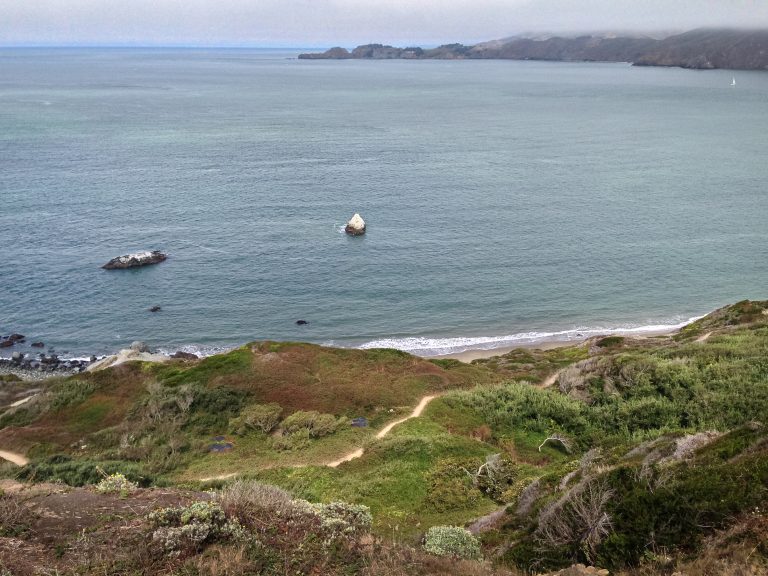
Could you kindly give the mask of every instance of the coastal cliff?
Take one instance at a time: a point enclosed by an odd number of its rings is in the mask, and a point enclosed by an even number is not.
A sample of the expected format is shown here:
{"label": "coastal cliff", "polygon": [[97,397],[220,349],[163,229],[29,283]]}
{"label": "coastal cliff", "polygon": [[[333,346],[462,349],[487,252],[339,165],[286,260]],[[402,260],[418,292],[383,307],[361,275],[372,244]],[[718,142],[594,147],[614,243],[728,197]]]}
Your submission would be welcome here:
{"label": "coastal cliff", "polygon": [[629,62],[644,66],[673,66],[695,69],[718,69],[768,70],[768,30],[699,29],[661,39],[645,36],[584,35],[579,37],[511,38],[468,46],[461,44],[447,44],[431,49],[413,47],[401,48],[379,44],[361,45],[351,51],[341,47],[335,47],[325,52],[299,55],[300,59],[504,59],[516,60]]}

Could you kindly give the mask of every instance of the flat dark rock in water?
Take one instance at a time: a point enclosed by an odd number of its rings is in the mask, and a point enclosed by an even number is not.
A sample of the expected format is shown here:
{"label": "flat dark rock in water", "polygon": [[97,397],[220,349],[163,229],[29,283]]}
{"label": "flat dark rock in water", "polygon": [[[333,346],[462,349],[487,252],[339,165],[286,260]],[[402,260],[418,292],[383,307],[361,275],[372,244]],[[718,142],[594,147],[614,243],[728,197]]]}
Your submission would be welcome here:
{"label": "flat dark rock in water", "polygon": [[42,342],[33,342],[32,344],[31,342],[31,347],[40,348],[42,348],[46,345]]}
{"label": "flat dark rock in water", "polygon": [[162,310],[162,308],[161,307],[156,305],[157,306],[153,306],[148,310],[151,312],[158,312]]}
{"label": "flat dark rock in water", "polygon": [[108,270],[117,269],[122,269],[150,265],[159,263],[167,259],[167,255],[159,251],[148,251],[120,256],[113,259],[101,267]]}
{"label": "flat dark rock in water", "polygon": [[304,320],[297,320],[296,323],[298,325],[308,325],[309,323],[308,321]]}

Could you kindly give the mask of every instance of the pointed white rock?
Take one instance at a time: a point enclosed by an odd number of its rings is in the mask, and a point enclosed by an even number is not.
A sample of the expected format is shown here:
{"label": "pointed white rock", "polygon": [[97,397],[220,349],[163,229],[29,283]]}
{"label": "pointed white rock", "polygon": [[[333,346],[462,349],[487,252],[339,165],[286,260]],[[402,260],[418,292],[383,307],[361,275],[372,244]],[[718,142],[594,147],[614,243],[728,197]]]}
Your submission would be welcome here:
{"label": "pointed white rock", "polygon": [[345,228],[345,233],[352,235],[360,235],[364,234],[366,230],[366,226],[365,222],[359,214],[355,213],[353,217],[350,219]]}

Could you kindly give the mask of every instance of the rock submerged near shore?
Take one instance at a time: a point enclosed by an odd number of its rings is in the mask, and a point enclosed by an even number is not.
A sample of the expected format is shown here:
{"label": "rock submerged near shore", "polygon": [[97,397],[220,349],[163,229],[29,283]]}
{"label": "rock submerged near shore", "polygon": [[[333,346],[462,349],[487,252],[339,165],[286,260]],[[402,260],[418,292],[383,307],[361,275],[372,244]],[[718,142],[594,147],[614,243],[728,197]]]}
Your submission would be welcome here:
{"label": "rock submerged near shore", "polygon": [[151,265],[160,263],[167,259],[167,255],[162,252],[157,250],[146,251],[124,255],[114,258],[101,267],[106,270],[123,269]]}

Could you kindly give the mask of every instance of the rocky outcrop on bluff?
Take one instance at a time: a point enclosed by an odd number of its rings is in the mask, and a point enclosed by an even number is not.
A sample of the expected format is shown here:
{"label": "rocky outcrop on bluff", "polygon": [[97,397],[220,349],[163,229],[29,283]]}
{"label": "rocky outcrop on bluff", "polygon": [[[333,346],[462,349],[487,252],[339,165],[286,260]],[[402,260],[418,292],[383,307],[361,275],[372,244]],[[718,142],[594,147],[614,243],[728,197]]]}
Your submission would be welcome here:
{"label": "rocky outcrop on bluff", "polygon": [[122,269],[150,265],[159,263],[167,259],[167,255],[159,251],[156,250],[152,251],[147,251],[125,255],[114,258],[101,267],[108,270],[117,269]]}
{"label": "rocky outcrop on bluff", "polygon": [[359,214],[355,213],[353,217],[350,219],[345,228],[345,233],[355,236],[364,234],[366,230],[366,226],[365,222]]}
{"label": "rocky outcrop on bluff", "polygon": [[377,44],[368,44],[359,46],[351,51],[341,47],[334,47],[322,53],[307,53],[298,55],[298,59],[405,59],[415,59],[424,57],[426,51],[422,48],[416,47],[400,48],[387,45]]}
{"label": "rocky outcrop on bluff", "polygon": [[124,349],[120,351],[115,355],[108,356],[100,360],[89,365],[87,371],[98,371],[110,367],[116,366],[129,361],[158,362],[167,362],[170,358],[162,354],[153,353],[145,343],[138,341],[132,343],[128,349]]}
{"label": "rocky outcrop on bluff", "polygon": [[448,44],[431,49],[413,48],[400,48],[378,44],[361,45],[351,51],[337,47],[320,54],[300,54],[300,59],[507,59],[516,60],[628,62],[645,66],[678,66],[686,68],[707,69],[720,68],[754,70],[768,70],[768,30],[726,30],[700,29],[660,39],[647,36],[620,36],[603,34],[583,35],[577,37],[511,38],[468,46],[460,44]]}

